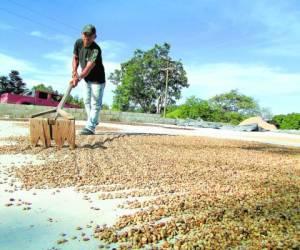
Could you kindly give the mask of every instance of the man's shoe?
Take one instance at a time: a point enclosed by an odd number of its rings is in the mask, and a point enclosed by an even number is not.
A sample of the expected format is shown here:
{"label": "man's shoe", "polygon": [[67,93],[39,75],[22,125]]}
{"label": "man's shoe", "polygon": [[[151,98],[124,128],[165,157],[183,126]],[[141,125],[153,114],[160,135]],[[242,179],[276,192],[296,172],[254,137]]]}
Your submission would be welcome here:
{"label": "man's shoe", "polygon": [[83,128],[79,133],[79,135],[93,135],[96,134],[92,131],[86,128]]}

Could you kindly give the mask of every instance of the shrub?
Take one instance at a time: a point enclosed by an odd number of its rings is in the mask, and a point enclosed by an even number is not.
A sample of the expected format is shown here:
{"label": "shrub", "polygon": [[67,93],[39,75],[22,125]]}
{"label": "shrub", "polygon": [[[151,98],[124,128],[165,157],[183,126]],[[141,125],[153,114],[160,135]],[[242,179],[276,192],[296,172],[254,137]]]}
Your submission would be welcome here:
{"label": "shrub", "polygon": [[274,124],[279,128],[282,129],[292,129],[299,130],[300,128],[300,113],[290,113],[292,114],[282,115],[277,115],[273,117],[272,122]]}
{"label": "shrub", "polygon": [[244,116],[237,112],[227,112],[225,113],[224,114],[223,119],[221,121],[226,123],[230,123],[236,125],[237,125],[246,118],[244,117],[246,116]]}

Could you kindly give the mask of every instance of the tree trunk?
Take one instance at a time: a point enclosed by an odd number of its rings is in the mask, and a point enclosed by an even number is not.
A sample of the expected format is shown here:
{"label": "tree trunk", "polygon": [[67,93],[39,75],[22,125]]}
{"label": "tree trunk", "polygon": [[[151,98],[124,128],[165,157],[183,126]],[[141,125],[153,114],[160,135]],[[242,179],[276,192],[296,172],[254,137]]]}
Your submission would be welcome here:
{"label": "tree trunk", "polygon": [[162,96],[161,94],[158,98],[157,103],[157,114],[160,114],[161,113],[162,103]]}
{"label": "tree trunk", "polygon": [[159,114],[160,114],[160,98],[159,96],[157,100],[156,113]]}

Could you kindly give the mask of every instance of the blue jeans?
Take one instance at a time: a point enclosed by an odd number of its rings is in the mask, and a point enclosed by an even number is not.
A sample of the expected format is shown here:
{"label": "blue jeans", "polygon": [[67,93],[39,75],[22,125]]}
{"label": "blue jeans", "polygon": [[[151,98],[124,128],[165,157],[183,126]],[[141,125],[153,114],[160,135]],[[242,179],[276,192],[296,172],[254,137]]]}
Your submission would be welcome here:
{"label": "blue jeans", "polygon": [[101,84],[93,82],[87,81],[89,82],[84,82],[84,102],[85,108],[87,115],[87,122],[85,127],[91,131],[95,132],[95,129],[99,122],[99,117],[102,104],[102,100],[105,86],[105,83]]}

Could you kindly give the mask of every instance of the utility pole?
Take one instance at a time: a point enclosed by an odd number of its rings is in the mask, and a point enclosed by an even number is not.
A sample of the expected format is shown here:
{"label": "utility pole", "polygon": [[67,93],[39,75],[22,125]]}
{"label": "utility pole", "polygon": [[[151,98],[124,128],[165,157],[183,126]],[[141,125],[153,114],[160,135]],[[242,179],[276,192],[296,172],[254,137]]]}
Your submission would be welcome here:
{"label": "utility pole", "polygon": [[164,103],[164,112],[163,117],[166,118],[166,108],[167,104],[168,90],[168,82],[169,74],[169,70],[173,70],[174,68],[169,67],[169,62],[171,61],[167,60],[167,67],[161,70],[166,71],[166,75],[165,88]]}

